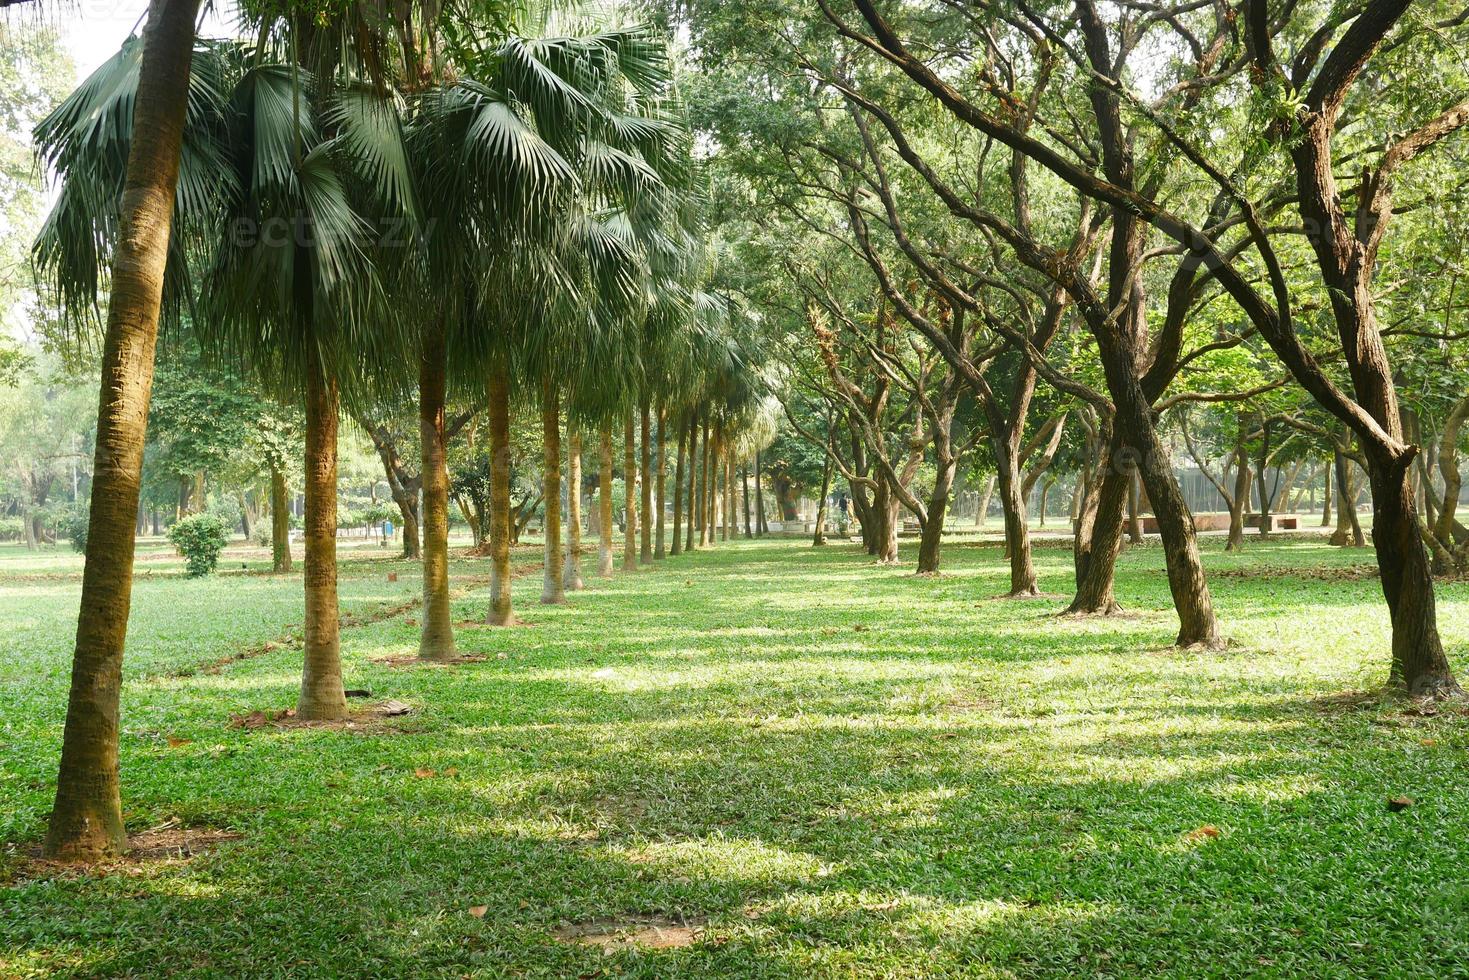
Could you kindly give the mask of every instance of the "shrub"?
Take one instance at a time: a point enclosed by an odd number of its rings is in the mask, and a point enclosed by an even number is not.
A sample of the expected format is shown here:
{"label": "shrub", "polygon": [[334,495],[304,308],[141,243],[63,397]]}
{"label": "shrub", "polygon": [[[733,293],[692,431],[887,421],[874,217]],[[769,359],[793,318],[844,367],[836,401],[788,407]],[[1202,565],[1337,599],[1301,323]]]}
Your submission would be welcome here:
{"label": "shrub", "polygon": [[68,512],[60,517],[58,522],[60,530],[66,534],[74,551],[82,554],[86,553],[89,525],[89,513],[82,509],[76,509]]}
{"label": "shrub", "polygon": [[211,574],[216,566],[221,552],[228,542],[230,526],[225,519],[216,514],[202,513],[183,518],[169,529],[169,537],[186,561],[187,574],[192,578]]}
{"label": "shrub", "polygon": [[24,539],[24,527],[23,518],[16,516],[0,516],[0,541],[17,541]]}

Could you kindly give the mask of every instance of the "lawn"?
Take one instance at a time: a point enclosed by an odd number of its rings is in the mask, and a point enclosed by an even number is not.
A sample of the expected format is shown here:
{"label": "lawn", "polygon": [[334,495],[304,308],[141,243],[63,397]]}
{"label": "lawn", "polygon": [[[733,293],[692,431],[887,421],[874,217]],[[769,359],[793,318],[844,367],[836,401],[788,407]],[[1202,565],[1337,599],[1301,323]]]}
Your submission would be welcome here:
{"label": "lawn", "polygon": [[[130,829],[206,826],[240,834],[207,854],[86,874],[39,869],[22,856],[42,835],[54,779],[79,581],[76,559],[0,559],[0,975],[829,976],[1462,975],[1469,956],[1469,732],[1452,706],[1433,714],[1369,693],[1386,675],[1387,622],[1368,553],[1303,542],[1256,543],[1241,557],[1204,545],[1229,650],[1179,654],[1157,546],[1134,548],[1123,557],[1117,590],[1129,614],[1110,621],[1057,619],[1071,582],[1068,550],[1038,548],[1043,600],[995,600],[1009,574],[996,545],[951,544],[937,580],[876,566],[849,544],[814,550],[801,541],[738,542],[594,585],[564,607],[538,607],[538,575],[515,582],[524,628],[462,628],[460,650],[485,659],[445,668],[380,663],[415,651],[416,566],[359,548],[342,571],[347,684],[414,706],[412,714],[359,730],[230,727],[231,715],[289,707],[299,685],[300,580],[233,566],[214,580],[188,581],[160,554],[135,589],[123,702],[123,802]],[[1440,587],[1440,623],[1459,673],[1469,673],[1469,583]],[[477,621],[485,607],[481,562],[455,560],[456,618]]]}

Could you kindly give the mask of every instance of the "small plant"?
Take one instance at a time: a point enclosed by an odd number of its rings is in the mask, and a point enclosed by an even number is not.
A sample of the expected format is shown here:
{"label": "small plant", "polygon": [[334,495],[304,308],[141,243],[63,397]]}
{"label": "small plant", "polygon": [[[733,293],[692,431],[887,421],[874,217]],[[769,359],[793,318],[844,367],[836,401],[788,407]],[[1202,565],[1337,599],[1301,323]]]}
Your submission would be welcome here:
{"label": "small plant", "polygon": [[211,513],[203,513],[190,516],[179,521],[169,529],[169,537],[185,560],[188,577],[204,576],[213,572],[217,564],[220,554],[228,542],[230,526],[223,517]]}
{"label": "small plant", "polygon": [[75,509],[68,512],[59,519],[60,528],[67,536],[73,551],[82,554],[86,553],[89,528],[90,524],[88,511],[84,509]]}

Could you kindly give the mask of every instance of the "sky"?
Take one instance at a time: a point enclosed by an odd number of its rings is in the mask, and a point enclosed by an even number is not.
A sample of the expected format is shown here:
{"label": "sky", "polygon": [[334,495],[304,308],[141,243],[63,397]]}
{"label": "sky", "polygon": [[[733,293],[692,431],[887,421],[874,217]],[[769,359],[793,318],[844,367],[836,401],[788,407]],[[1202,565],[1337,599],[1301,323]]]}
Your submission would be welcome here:
{"label": "sky", "polygon": [[[148,5],[148,0],[77,0],[76,4],[59,6],[53,15],[76,66],[78,80],[84,78],[114,53],[140,20]],[[234,33],[235,9],[233,0],[206,0],[207,7],[200,33],[206,37],[228,36]]]}

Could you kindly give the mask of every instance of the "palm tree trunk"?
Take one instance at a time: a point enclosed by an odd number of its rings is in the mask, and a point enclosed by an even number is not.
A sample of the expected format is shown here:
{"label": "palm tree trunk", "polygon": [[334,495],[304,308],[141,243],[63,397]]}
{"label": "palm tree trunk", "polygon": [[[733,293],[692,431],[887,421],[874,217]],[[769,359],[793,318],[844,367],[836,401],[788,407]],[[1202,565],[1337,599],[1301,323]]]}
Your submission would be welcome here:
{"label": "palm tree trunk", "polygon": [[341,670],[336,558],[338,389],[308,336],[308,359],[306,377],[305,489],[306,493],[304,586],[305,590],[304,665],[297,715],[304,720],[338,720],[346,717],[347,709]]}
{"label": "palm tree trunk", "polygon": [[[454,659],[455,649],[449,589],[448,558],[448,505],[449,483],[446,460],[445,417],[446,405],[447,339],[442,322],[431,318],[425,327],[419,370],[419,398],[423,527],[422,553],[423,600],[419,653],[420,659],[442,661]],[[405,543],[409,529],[405,526]]]}
{"label": "palm tree trunk", "polygon": [[641,503],[642,522],[640,528],[640,564],[651,565],[653,558],[652,527],[652,500],[653,492],[651,438],[651,410],[648,402],[645,398],[640,411],[641,455],[640,459]]}
{"label": "palm tree trunk", "polygon": [[731,445],[726,445],[723,460],[724,514],[724,540],[729,540],[738,537],[738,524],[735,506],[733,449]]}
{"label": "palm tree trunk", "polygon": [[561,559],[561,529],[560,418],[558,394],[554,383],[548,374],[543,380],[542,392],[543,456],[543,494],[545,505],[543,583],[542,604],[562,604],[565,600]]}
{"label": "palm tree trunk", "polygon": [[667,411],[660,401],[658,416],[657,436],[655,464],[656,482],[656,507],[653,519],[655,524],[654,559],[659,560],[666,558],[665,543],[666,461]]}
{"label": "palm tree trunk", "polygon": [[762,536],[767,533],[768,527],[766,522],[762,491],[763,471],[761,452],[757,448],[755,456],[755,505],[756,531],[757,535]]}
{"label": "palm tree trunk", "polygon": [[612,535],[613,507],[612,501],[613,461],[611,423],[609,419],[603,422],[600,429],[599,517],[599,561],[598,574],[603,577],[611,576],[614,565]]}
{"label": "palm tree trunk", "polygon": [[134,130],[122,198],[121,230],[111,272],[112,290],[104,342],[89,528],[89,558],[85,567],[56,796],[43,851],[48,858],[68,860],[93,860],[122,853],[126,848],[117,760],[120,680],[130,600],[134,547],[132,520],[138,502],[163,279],[180,157],[198,0],[151,0],[134,109]]}
{"label": "palm tree trunk", "polygon": [[638,469],[635,414],[631,411],[625,416],[624,429],[624,458],[625,516],[623,571],[634,571],[638,563]]}
{"label": "palm tree trunk", "polygon": [[693,520],[689,524],[689,550],[704,547],[704,509],[708,479],[708,459],[710,455],[710,417],[707,410],[701,410],[699,414],[698,428],[693,433],[693,444],[690,448],[689,479],[689,509],[693,514]]}
{"label": "palm tree trunk", "polygon": [[745,528],[745,537],[748,539],[753,537],[750,502],[749,485],[749,470],[748,457],[741,467],[740,483],[742,496],[742,505]]}
{"label": "palm tree trunk", "polygon": [[683,551],[682,531],[684,495],[683,491],[688,432],[689,428],[678,422],[678,440],[676,452],[673,492],[673,515],[671,549],[671,554],[678,555]]}
{"label": "palm tree trunk", "polygon": [[700,505],[696,498],[696,474],[698,467],[699,435],[699,409],[696,405],[690,412],[688,447],[688,475],[686,499],[686,525],[684,551],[693,551],[695,544],[695,528]]}
{"label": "palm tree trunk", "polygon": [[292,569],[292,561],[289,542],[289,510],[285,475],[282,467],[278,465],[271,465],[271,506],[273,573],[289,573]]}
{"label": "palm tree trunk", "polygon": [[488,415],[491,459],[490,464],[490,481],[491,603],[487,619],[489,625],[508,626],[514,623],[511,588],[510,552],[512,531],[511,522],[509,415],[509,387],[508,366],[501,360],[492,366],[488,386]]}
{"label": "palm tree trunk", "polygon": [[581,531],[581,441],[578,428],[573,423],[568,425],[567,534],[567,544],[563,577],[563,588],[569,591],[581,590],[585,587],[580,566],[582,548]]}

